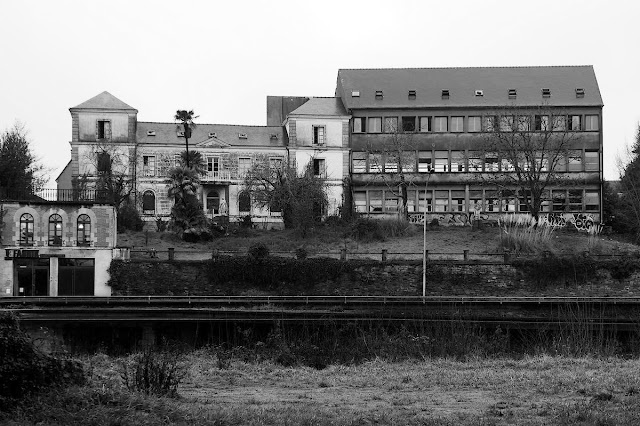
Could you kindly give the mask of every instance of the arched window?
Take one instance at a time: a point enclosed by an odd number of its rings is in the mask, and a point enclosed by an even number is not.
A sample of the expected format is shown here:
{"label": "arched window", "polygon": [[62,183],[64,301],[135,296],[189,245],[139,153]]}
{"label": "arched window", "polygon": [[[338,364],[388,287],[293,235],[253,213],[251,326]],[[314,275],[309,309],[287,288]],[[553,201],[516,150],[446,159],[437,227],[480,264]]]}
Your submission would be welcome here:
{"label": "arched window", "polygon": [[207,211],[208,211],[213,214],[219,214],[220,200],[219,194],[217,190],[212,190],[208,192],[207,197]]}
{"label": "arched window", "polygon": [[91,220],[89,216],[85,214],[81,214],[78,218],[77,223],[77,246],[90,246],[91,240]]}
{"label": "arched window", "polygon": [[250,213],[251,209],[251,202],[249,193],[247,191],[243,191],[239,193],[238,198],[238,209],[241,214],[244,213]]}
{"label": "arched window", "polygon": [[28,213],[23,213],[20,218],[20,245],[30,246],[34,244],[34,219],[32,215]]}
{"label": "arched window", "polygon": [[62,217],[58,214],[54,214],[49,217],[49,238],[48,242],[49,246],[62,246]]}
{"label": "arched window", "polygon": [[148,190],[143,193],[142,199],[143,205],[143,214],[155,215],[155,196],[153,192],[154,191]]}

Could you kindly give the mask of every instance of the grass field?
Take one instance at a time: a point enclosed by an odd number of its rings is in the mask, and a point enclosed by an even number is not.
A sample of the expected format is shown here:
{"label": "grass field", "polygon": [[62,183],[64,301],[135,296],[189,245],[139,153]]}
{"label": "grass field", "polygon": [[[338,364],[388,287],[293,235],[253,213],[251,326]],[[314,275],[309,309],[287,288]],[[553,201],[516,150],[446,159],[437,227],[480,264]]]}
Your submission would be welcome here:
{"label": "grass field", "polygon": [[221,365],[214,351],[203,349],[187,355],[181,361],[187,372],[176,399],[162,398],[133,393],[124,388],[119,377],[120,365],[125,360],[96,355],[86,360],[94,372],[87,386],[54,391],[36,397],[23,408],[0,417],[2,424],[13,425],[39,424],[48,425],[155,425],[159,424],[246,425],[610,425],[640,425],[640,360],[536,356],[519,359],[470,359],[463,361],[431,359],[393,363],[376,360],[357,365],[333,365],[321,370],[304,367],[286,368],[268,362],[246,363],[235,359]]}

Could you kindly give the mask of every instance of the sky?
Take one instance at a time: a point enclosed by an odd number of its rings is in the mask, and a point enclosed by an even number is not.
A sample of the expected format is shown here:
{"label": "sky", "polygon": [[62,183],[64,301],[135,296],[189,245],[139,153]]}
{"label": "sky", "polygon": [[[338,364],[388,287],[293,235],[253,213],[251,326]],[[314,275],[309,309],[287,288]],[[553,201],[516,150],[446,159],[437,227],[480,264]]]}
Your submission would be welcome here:
{"label": "sky", "polygon": [[138,121],[172,122],[176,109],[194,109],[200,123],[266,125],[266,96],[271,95],[296,96],[333,96],[339,68],[376,68],[583,65],[593,65],[604,103],[604,178],[618,179],[616,160],[634,140],[640,117],[640,24],[640,2],[633,0],[556,0],[520,1],[514,0],[386,1],[219,1],[111,0],[107,1],[31,0],[16,1],[0,0],[0,131],[20,122],[25,126],[34,153],[50,171],[50,188],[70,158],[71,120],[69,109],[106,90],[138,111]]}

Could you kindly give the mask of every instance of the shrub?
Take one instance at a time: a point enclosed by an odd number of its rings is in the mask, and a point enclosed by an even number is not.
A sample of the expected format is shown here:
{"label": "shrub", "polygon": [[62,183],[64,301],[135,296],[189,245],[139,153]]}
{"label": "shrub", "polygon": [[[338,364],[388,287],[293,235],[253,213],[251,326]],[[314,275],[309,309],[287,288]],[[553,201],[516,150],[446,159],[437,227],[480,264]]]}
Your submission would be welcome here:
{"label": "shrub", "polygon": [[0,373],[0,410],[10,407],[15,401],[19,401],[25,396],[53,385],[80,384],[85,383],[85,374],[81,363],[74,360],[62,360],[39,352],[25,333],[20,330],[16,317],[10,313],[0,313]]}
{"label": "shrub", "polygon": [[168,223],[161,218],[162,217],[157,217],[156,220],[156,227],[158,232],[162,232],[166,231]]}
{"label": "shrub", "polygon": [[248,250],[248,257],[254,260],[261,260],[266,259],[269,255],[269,250],[264,243],[253,243]]}
{"label": "shrub", "polygon": [[139,212],[132,204],[128,203],[124,203],[118,211],[118,232],[124,232],[125,230],[140,231],[143,229],[144,223],[140,216]]}
{"label": "shrub", "polygon": [[352,225],[351,229],[351,233],[352,237],[358,240],[366,241],[379,240],[384,240],[384,236],[381,231],[379,221],[366,218],[358,218]]}
{"label": "shrub", "polygon": [[303,260],[307,258],[308,254],[307,250],[305,248],[301,247],[297,249],[296,250],[296,258],[299,260]]}
{"label": "shrub", "polygon": [[175,353],[167,352],[156,352],[150,348],[142,352],[134,355],[132,362],[121,364],[121,376],[126,387],[131,391],[141,392],[150,395],[176,397],[178,387],[185,375],[185,370],[180,359]]}
{"label": "shrub", "polygon": [[238,222],[241,228],[246,228],[251,229],[253,225],[251,215],[245,215],[238,219]]}
{"label": "shrub", "polygon": [[500,245],[502,249],[507,249],[516,253],[525,252],[532,253],[546,251],[550,249],[553,228],[547,222],[543,222],[536,225],[536,221],[533,217],[526,215],[520,215],[506,214],[499,219],[500,235]]}

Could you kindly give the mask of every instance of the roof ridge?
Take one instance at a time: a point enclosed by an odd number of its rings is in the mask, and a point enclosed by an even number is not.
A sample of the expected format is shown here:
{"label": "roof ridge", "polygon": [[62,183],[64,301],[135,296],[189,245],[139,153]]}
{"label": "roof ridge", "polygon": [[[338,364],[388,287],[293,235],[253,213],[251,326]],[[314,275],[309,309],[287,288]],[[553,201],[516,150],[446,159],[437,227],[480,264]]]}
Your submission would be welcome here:
{"label": "roof ridge", "polygon": [[[197,129],[197,126],[204,125],[226,126],[243,127],[251,127],[272,128],[281,128],[281,126],[273,126],[255,125],[233,124],[210,123],[195,123]],[[177,125],[181,123],[175,122],[168,122],[146,121],[137,121],[137,123],[156,124]]]}
{"label": "roof ridge", "polygon": [[482,66],[462,67],[458,66],[446,67],[400,67],[396,68],[392,67],[370,68],[342,68],[338,69],[338,72],[343,71],[361,71],[384,70],[440,70],[463,69],[506,69],[529,68],[548,68],[593,67],[593,64],[585,64],[581,65],[533,65],[511,66]]}

